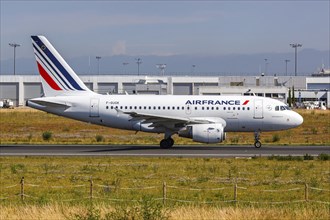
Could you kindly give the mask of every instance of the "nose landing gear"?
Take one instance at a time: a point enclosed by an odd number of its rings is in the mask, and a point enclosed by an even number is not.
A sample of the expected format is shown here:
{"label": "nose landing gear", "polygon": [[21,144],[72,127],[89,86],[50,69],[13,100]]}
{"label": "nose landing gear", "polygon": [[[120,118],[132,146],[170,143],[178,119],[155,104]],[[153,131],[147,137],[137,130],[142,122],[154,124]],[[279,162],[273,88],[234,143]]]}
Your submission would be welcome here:
{"label": "nose landing gear", "polygon": [[255,142],[254,145],[256,148],[260,148],[262,145],[259,139],[260,139],[260,131],[256,131],[254,134],[255,138]]}

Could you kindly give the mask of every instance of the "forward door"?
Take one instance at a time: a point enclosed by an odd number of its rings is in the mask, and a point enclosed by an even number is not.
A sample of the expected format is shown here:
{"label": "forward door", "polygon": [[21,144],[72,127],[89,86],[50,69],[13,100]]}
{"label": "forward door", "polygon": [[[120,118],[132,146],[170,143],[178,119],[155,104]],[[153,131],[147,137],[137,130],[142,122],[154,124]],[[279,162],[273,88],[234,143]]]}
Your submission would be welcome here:
{"label": "forward door", "polygon": [[262,119],[263,117],[263,100],[261,99],[256,99],[254,103],[254,118],[257,119]]}

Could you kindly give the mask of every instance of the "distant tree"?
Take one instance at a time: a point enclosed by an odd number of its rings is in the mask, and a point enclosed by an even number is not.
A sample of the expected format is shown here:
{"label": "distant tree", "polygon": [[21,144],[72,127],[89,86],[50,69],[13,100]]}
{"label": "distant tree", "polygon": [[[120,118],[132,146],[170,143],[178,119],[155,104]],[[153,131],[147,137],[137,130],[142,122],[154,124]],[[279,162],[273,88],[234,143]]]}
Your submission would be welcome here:
{"label": "distant tree", "polygon": [[291,90],[289,87],[288,97],[287,102],[290,108],[291,106],[292,108],[292,99]]}
{"label": "distant tree", "polygon": [[295,107],[296,106],[295,95],[295,91],[294,93],[295,89],[294,91],[294,86],[292,86],[292,106]]}

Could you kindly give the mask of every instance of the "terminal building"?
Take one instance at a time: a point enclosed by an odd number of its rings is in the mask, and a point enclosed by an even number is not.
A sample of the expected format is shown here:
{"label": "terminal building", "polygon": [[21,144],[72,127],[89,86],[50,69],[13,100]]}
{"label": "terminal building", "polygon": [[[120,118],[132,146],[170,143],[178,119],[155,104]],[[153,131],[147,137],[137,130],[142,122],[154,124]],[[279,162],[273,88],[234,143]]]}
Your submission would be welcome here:
{"label": "terminal building", "polygon": [[[290,89],[294,89],[294,96],[299,107],[308,102],[322,102],[328,108],[330,108],[330,79],[329,75],[307,76],[159,76],[115,75],[81,75],[80,77],[85,84],[93,91],[102,94],[131,94],[137,95],[141,94],[160,95],[250,95],[254,95],[274,98],[286,103],[288,99]],[[0,100],[7,99],[11,99],[15,106],[24,106],[26,101],[31,98],[39,97],[43,95],[41,83],[41,77],[38,75],[0,75]]]}

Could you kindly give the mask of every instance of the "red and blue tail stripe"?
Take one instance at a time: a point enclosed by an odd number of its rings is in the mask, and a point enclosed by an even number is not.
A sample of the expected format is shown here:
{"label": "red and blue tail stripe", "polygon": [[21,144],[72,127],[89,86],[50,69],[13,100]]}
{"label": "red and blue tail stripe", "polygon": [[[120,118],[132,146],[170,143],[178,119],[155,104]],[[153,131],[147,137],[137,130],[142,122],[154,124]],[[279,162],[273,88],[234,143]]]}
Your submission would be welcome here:
{"label": "red and blue tail stripe", "polygon": [[53,54],[55,49],[48,48],[47,42],[43,42],[39,36],[31,36],[32,40],[40,74],[52,89],[56,90],[81,91],[85,91],[84,86],[82,82],[77,82],[77,80],[71,75],[75,75],[73,71],[60,56],[55,50],[55,55]]}
{"label": "red and blue tail stripe", "polygon": [[[39,50],[34,44],[33,46],[35,50],[35,54],[37,61],[38,69],[40,74],[52,88],[56,87],[52,85],[56,85],[59,89],[56,90],[63,90],[60,88],[63,88],[65,90],[72,90],[72,89],[68,84],[56,70],[46,58],[46,57],[42,55],[42,54]],[[63,82],[64,84],[60,83]]]}
{"label": "red and blue tail stripe", "polygon": [[40,74],[43,78],[50,86],[53,89],[58,91],[62,90],[58,85],[48,74],[44,69],[39,63],[38,61],[37,63],[38,69]]}

